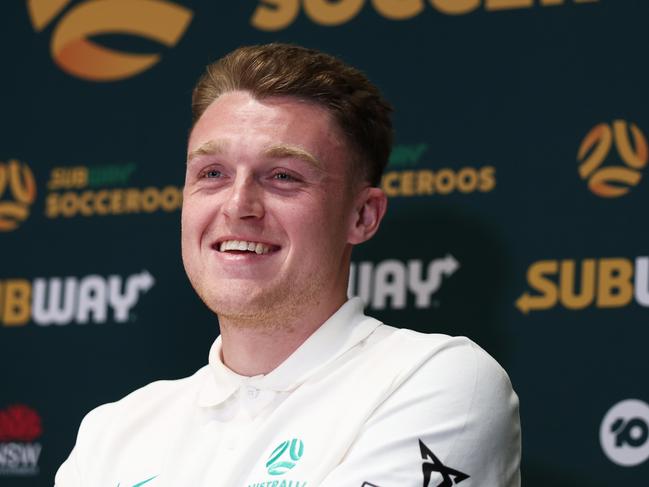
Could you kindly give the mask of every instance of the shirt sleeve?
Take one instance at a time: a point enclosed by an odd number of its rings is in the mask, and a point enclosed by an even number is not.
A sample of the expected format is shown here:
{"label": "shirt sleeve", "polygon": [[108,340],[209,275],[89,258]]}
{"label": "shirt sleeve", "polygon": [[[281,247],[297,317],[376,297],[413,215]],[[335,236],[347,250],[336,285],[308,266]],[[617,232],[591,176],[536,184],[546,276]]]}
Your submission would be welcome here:
{"label": "shirt sleeve", "polygon": [[437,352],[374,411],[340,464],[329,474],[320,487],[441,487],[449,487],[459,484],[463,487],[520,487],[520,426],[517,397],[505,372],[493,358],[468,339],[451,339],[448,345]]}
{"label": "shirt sleeve", "polygon": [[85,416],[80,425],[75,445],[69,456],[59,468],[55,476],[54,487],[86,487],[88,482],[85,482],[79,465],[87,464],[87,457],[92,454],[92,445],[96,440],[97,432],[102,430],[105,426],[109,418],[107,414],[111,404],[105,404],[94,409]]}
{"label": "shirt sleeve", "polygon": [[54,487],[82,487],[81,480],[77,468],[75,451],[74,448],[66,460],[59,468],[56,474],[55,479]]}

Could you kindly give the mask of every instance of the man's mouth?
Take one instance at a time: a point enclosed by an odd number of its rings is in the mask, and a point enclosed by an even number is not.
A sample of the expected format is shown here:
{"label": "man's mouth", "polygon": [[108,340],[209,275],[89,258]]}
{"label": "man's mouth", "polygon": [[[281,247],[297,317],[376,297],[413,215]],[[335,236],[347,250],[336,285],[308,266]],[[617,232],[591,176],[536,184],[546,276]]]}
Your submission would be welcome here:
{"label": "man's mouth", "polygon": [[267,254],[278,249],[279,247],[272,245],[253,241],[235,240],[225,240],[216,244],[215,247],[219,252],[230,252],[234,253],[249,252],[253,252],[259,255]]}

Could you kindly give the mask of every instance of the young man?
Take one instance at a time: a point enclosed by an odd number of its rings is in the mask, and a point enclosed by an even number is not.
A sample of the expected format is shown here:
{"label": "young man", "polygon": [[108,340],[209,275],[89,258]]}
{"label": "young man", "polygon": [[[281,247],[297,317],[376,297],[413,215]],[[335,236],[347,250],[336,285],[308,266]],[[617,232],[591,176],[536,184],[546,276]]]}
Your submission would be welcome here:
{"label": "young man", "polygon": [[510,487],[519,486],[520,435],[517,398],[505,373],[495,361],[468,339],[424,334],[393,328],[363,315],[360,299],[347,300],[346,291],[352,247],[373,237],[386,210],[386,197],[377,186],[391,149],[390,107],[362,73],[323,53],[294,46],[273,44],[240,48],[209,67],[193,92],[194,125],[189,140],[182,223],[182,252],[186,271],[197,293],[218,316],[221,334],[210,350],[209,364],[187,379],[152,383],[119,401],[99,407],[84,418],[74,450],[56,475],[57,487],[105,486],[198,487],[390,487],[449,486]]}

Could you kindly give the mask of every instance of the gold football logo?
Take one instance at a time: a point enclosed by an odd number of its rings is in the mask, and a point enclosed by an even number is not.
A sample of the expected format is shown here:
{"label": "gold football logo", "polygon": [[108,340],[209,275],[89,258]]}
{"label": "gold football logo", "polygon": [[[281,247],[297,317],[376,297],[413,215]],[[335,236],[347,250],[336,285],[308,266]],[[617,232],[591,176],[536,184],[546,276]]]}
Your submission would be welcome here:
{"label": "gold football logo", "polygon": [[[579,168],[579,174],[582,179],[587,180],[589,189],[595,194],[602,197],[611,198],[622,196],[628,193],[630,189],[638,184],[642,177],[642,169],[646,166],[649,159],[649,152],[646,138],[636,124],[627,122],[623,120],[615,120],[611,125],[602,122],[591,129],[582,142],[579,148],[577,158],[580,163]],[[614,143],[618,154],[625,165],[612,165],[601,167],[610,154]],[[629,135],[629,130],[633,140],[632,144]]]}
{"label": "gold football logo", "polygon": [[[15,160],[11,160],[7,163],[0,162],[0,231],[11,231],[28,218],[30,205],[34,202],[36,195],[36,186],[33,174],[29,167]],[[9,200],[5,199],[5,195],[9,195]]]}
{"label": "gold football logo", "polygon": [[[194,15],[189,9],[164,0],[87,0],[69,9],[57,23],[53,32],[50,45],[52,57],[60,68],[71,75],[91,81],[102,82],[115,81],[134,76],[152,67],[162,58],[159,54],[137,54],[120,51],[100,45],[91,40],[92,36],[111,34],[128,34],[156,41],[168,47],[174,47],[180,40]],[[33,28],[39,32],[46,28],[68,5],[72,0],[26,0]]]}

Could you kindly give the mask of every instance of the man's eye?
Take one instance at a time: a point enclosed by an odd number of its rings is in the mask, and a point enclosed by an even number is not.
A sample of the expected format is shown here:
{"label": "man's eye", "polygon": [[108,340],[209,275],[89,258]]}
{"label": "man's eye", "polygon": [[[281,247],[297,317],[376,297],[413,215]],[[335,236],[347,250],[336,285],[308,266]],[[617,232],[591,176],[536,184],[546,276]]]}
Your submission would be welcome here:
{"label": "man's eye", "polygon": [[203,177],[206,178],[218,178],[222,176],[222,172],[218,170],[214,169],[213,169],[208,170],[203,172]]}
{"label": "man's eye", "polygon": [[297,179],[285,172],[278,172],[273,175],[274,180],[275,179],[281,181],[296,181]]}

